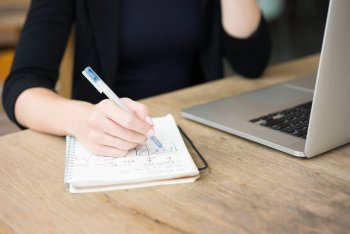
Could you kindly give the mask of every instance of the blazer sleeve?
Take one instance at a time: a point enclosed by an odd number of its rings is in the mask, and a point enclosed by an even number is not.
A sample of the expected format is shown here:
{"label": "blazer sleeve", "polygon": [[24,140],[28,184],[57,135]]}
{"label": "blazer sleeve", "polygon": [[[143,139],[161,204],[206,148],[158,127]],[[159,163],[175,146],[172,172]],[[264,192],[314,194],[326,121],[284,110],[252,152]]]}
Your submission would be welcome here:
{"label": "blazer sleeve", "polygon": [[14,113],[15,102],[20,94],[25,90],[32,87],[44,87],[53,90],[58,77],[59,66],[65,49],[73,20],[73,0],[32,0],[32,2],[18,43],[16,49],[14,61],[11,70],[10,74],[6,80],[4,86],[2,99],[4,108],[9,118],[19,126]]}
{"label": "blazer sleeve", "polygon": [[271,45],[270,36],[268,30],[267,25],[262,15],[260,21],[260,22],[256,30],[249,38],[244,39],[240,39],[230,36],[222,27],[222,32],[223,54],[227,59],[230,64],[235,71],[239,74],[249,78],[256,78],[260,76],[264,70],[268,63],[271,51]]}

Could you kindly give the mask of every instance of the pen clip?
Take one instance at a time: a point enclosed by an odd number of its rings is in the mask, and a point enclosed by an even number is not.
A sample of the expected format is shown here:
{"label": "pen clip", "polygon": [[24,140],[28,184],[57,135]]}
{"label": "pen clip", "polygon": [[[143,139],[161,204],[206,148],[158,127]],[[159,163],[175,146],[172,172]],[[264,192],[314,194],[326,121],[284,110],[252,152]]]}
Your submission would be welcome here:
{"label": "pen clip", "polygon": [[100,77],[93,71],[91,67],[86,67],[82,72],[82,73],[96,89],[101,93],[103,92],[103,90],[99,83],[100,82],[102,81]]}

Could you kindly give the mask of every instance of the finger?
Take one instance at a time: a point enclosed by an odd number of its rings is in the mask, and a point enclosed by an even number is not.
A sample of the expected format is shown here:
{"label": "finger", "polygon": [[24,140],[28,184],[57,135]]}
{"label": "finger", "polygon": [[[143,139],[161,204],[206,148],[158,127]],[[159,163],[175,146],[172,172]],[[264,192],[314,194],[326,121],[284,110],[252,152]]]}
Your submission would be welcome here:
{"label": "finger", "polygon": [[147,139],[144,135],[134,131],[130,130],[127,129],[119,125],[113,121],[107,118],[102,119],[96,123],[96,128],[112,136],[117,137],[129,142],[139,144],[143,144]]}
{"label": "finger", "polygon": [[127,151],[136,147],[138,143],[134,143],[126,141],[117,137],[112,136],[108,134],[101,132],[91,132],[89,138],[90,141],[95,143],[96,144],[108,146]]}
{"label": "finger", "polygon": [[88,125],[93,129],[108,133],[108,134],[113,136],[118,137],[127,141],[140,144],[145,143],[146,139],[145,135],[125,128],[121,126],[117,123],[107,117],[105,111],[109,104],[113,104],[112,108],[116,108],[112,102],[108,100],[105,100],[97,104],[96,112],[95,110],[89,117],[88,120]]}
{"label": "finger", "polygon": [[142,120],[145,120],[146,117],[149,116],[149,110],[147,106],[139,102],[134,101],[129,98],[121,98],[122,102],[134,113]]}
{"label": "finger", "polygon": [[101,105],[106,116],[110,119],[123,127],[145,135],[147,135],[147,132],[152,128],[150,127],[153,127],[143,120],[139,119],[137,116],[132,113],[127,112],[118,107],[111,101],[104,101],[103,105]]}

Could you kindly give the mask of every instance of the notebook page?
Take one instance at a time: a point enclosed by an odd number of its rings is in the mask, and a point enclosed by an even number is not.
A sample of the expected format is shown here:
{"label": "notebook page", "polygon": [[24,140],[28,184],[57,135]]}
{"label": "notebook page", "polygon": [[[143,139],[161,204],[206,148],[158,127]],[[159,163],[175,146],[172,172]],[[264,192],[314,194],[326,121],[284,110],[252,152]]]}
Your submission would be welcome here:
{"label": "notebook page", "polygon": [[68,181],[78,186],[87,186],[103,184],[119,184],[164,179],[168,179],[178,177],[184,177],[196,175],[199,173],[184,143],[177,127],[175,121],[171,115],[167,115],[159,118],[154,118],[156,136],[160,140],[165,149],[158,149],[152,141],[148,141],[143,145],[131,150],[126,157],[118,158],[98,156],[94,155],[85,149],[79,142],[74,140],[75,144],[75,152],[72,167],[72,175]]}

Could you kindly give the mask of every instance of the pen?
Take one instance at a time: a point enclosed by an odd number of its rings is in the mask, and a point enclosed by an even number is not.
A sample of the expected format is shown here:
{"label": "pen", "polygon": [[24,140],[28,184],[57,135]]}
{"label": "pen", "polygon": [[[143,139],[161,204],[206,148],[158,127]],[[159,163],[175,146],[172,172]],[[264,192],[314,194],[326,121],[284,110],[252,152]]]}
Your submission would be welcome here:
{"label": "pen", "polygon": [[[111,100],[117,105],[124,110],[130,113],[132,112],[106,84],[92,69],[91,67],[86,67],[82,73],[90,82],[100,93],[103,93]],[[163,148],[163,146],[159,140],[153,135],[149,137],[153,142],[159,149]]]}

